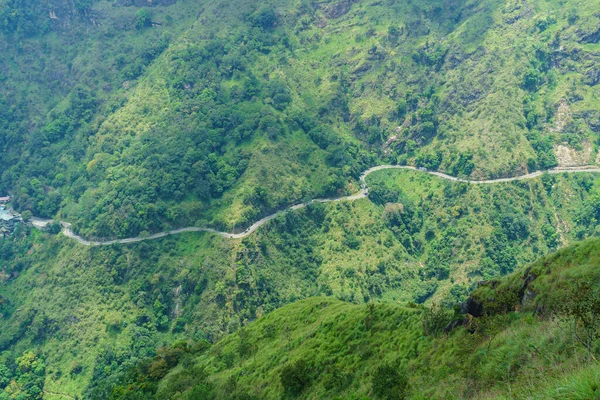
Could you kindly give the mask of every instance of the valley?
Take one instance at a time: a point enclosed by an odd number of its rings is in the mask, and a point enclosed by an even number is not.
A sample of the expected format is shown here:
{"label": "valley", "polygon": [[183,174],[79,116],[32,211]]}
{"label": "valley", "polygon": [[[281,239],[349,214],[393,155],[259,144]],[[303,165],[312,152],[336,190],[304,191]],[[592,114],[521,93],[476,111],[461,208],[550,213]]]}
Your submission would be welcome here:
{"label": "valley", "polygon": [[84,400],[425,399],[594,399],[600,397],[600,238],[600,0],[0,0],[0,400]]}

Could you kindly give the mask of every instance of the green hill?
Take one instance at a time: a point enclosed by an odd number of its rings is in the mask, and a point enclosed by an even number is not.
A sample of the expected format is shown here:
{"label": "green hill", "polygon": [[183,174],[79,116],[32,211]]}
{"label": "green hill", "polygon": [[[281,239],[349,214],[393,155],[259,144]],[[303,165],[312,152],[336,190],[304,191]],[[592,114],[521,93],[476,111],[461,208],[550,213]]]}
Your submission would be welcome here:
{"label": "green hill", "polygon": [[[141,359],[155,354],[158,347],[180,340],[208,340],[212,343],[285,305],[312,296],[331,296],[357,305],[368,302],[441,304],[446,308],[463,301],[481,280],[493,279],[527,265],[558,247],[595,234],[598,217],[597,179],[592,174],[547,176],[528,181],[486,186],[471,186],[447,181],[412,171],[381,171],[369,177],[371,198],[347,203],[316,205],[279,217],[243,240],[230,240],[210,234],[191,233],[129,245],[85,247],[66,237],[32,230],[20,230],[9,240],[0,241],[0,256],[3,261],[0,276],[0,308],[2,328],[0,332],[1,364],[10,366],[25,353],[32,352],[42,359],[45,367],[41,376],[44,390],[80,396],[89,387],[111,379]],[[560,230],[553,229],[557,220]]]}
{"label": "green hill", "polygon": [[274,1],[266,3],[176,1],[160,2],[148,9],[126,5],[140,2],[79,1],[72,10],[59,0],[48,0],[49,17],[30,6],[20,19],[12,19],[13,2],[5,1],[7,14],[3,36],[7,49],[3,54],[2,145],[2,190],[11,190],[20,209],[29,208],[41,216],[60,215],[89,237],[126,237],[171,226],[206,224],[238,230],[266,213],[301,200],[355,189],[360,171],[378,162],[410,163],[473,178],[503,176],[556,165],[555,148],[563,163],[595,163],[598,136],[597,81],[598,38],[594,2],[502,1],[350,1],[328,2]]}
{"label": "green hill", "polygon": [[[475,292],[463,308],[474,314],[467,317],[444,310],[382,303],[355,305],[321,297],[299,301],[275,311],[211,346],[201,343],[191,346],[181,343],[162,350],[154,359],[144,361],[119,380],[110,393],[113,399],[147,398],[174,399],[213,398],[226,399],[325,398],[352,399],[375,398],[488,398],[593,399],[600,394],[600,372],[596,360],[599,353],[598,328],[599,305],[598,294],[600,241],[595,239],[566,248],[506,278],[486,283]],[[440,331],[448,321],[456,320],[456,327],[447,333]]]}
{"label": "green hill", "polygon": [[[474,180],[510,176],[567,164],[596,164],[600,141],[598,1],[562,0],[270,0],[266,1],[186,0],[0,0],[0,198],[10,193],[15,209],[72,223],[74,230],[88,239],[143,236],[183,226],[213,227],[225,231],[241,231],[264,215],[313,198],[357,193],[361,171],[378,164],[407,164]],[[135,244],[85,247],[57,233],[57,225],[42,233],[25,225],[0,242],[0,399],[128,397],[138,388],[138,398],[251,396],[320,398],[328,395],[386,397],[372,386],[387,383],[414,398],[488,397],[587,398],[599,373],[589,362],[597,349],[580,336],[594,334],[576,301],[594,305],[597,239],[548,255],[575,242],[600,236],[600,188],[597,174],[545,174],[532,180],[486,185],[451,182],[416,171],[387,170],[368,175],[369,197],[352,202],[317,204],[278,217],[241,241],[203,233],[188,233]],[[423,314],[447,322],[446,309],[469,299],[477,318],[445,335],[423,331]]]}

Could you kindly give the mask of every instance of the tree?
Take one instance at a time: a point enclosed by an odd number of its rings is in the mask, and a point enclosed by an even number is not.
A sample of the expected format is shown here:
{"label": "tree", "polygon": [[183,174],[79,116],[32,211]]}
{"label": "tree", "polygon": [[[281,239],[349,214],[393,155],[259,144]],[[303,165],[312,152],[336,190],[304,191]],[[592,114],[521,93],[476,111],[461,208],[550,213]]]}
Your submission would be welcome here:
{"label": "tree", "polygon": [[578,343],[585,348],[588,354],[593,360],[597,362],[598,349],[597,343],[600,338],[600,298],[597,291],[587,282],[580,281],[575,282],[574,289],[570,297],[558,299],[551,306],[555,315],[560,320],[571,323],[573,336]]}
{"label": "tree", "polygon": [[383,399],[396,400],[405,398],[407,393],[408,383],[407,373],[402,369],[386,363],[378,368],[372,378],[372,390],[376,397]]}
{"label": "tree", "polygon": [[146,28],[152,26],[152,15],[149,10],[145,9],[140,9],[136,15],[135,24],[136,29],[141,29]]}
{"label": "tree", "polygon": [[452,321],[453,317],[453,312],[450,310],[440,306],[434,302],[431,307],[425,308],[425,309],[422,315],[422,321],[425,335],[434,335],[440,334],[447,325]]}
{"label": "tree", "polygon": [[371,302],[367,303],[367,313],[363,320],[364,325],[367,330],[371,330],[375,322],[375,317],[376,307],[375,303]]}
{"label": "tree", "polygon": [[277,21],[277,16],[273,8],[264,8],[257,12],[250,18],[250,22],[255,26],[266,30],[271,29],[276,25]]}
{"label": "tree", "polygon": [[302,359],[287,365],[280,371],[280,379],[286,393],[293,395],[299,395],[304,389],[311,382],[310,368],[307,362]]}
{"label": "tree", "polygon": [[523,87],[527,90],[531,92],[536,91],[543,80],[543,77],[538,69],[532,67],[525,72],[523,79]]}
{"label": "tree", "polygon": [[406,100],[404,99],[400,99],[397,105],[397,110],[396,110],[399,121],[400,120],[404,119],[407,113],[408,109],[408,105]]}
{"label": "tree", "polygon": [[26,210],[22,212],[21,216],[24,222],[25,221],[29,221],[33,216],[32,212],[30,210]]}

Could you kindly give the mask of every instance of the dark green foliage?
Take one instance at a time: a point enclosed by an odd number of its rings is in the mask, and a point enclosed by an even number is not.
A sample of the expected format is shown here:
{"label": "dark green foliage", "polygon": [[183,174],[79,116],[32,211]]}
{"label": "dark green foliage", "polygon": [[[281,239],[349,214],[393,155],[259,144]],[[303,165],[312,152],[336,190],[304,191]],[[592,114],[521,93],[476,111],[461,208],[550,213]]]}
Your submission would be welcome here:
{"label": "dark green foliage", "polygon": [[250,356],[253,352],[257,350],[254,345],[250,341],[250,339],[247,331],[242,328],[238,332],[240,338],[239,345],[237,350],[241,358],[246,358]]}
{"label": "dark green foliage", "polygon": [[[94,0],[75,0],[68,5],[58,0],[45,0],[33,2],[26,0],[5,0],[0,3],[0,31],[7,35],[15,37],[20,39],[26,37],[44,33],[50,30],[54,25],[53,21],[48,18],[47,10],[51,10],[57,14],[62,18],[77,18],[82,16],[87,11],[94,2]],[[76,15],[68,15],[73,12]]]}
{"label": "dark green foliage", "polygon": [[595,227],[600,219],[600,194],[595,193],[587,199],[584,203],[582,208],[578,216],[579,222],[591,229]]}
{"label": "dark green foliage", "polygon": [[435,281],[423,281],[418,287],[414,289],[413,296],[415,302],[419,304],[424,303],[435,293],[438,287],[438,283]]}
{"label": "dark green foliage", "polygon": [[312,377],[312,371],[307,361],[301,359],[291,363],[283,367],[280,373],[280,379],[286,393],[294,396],[298,395],[310,384]]}
{"label": "dark green foliage", "polygon": [[402,368],[388,364],[384,364],[377,368],[372,377],[372,389],[374,394],[378,398],[390,400],[403,399],[406,397],[408,382],[407,371]]}
{"label": "dark green foliage", "polygon": [[543,81],[543,75],[536,67],[532,67],[526,71],[523,77],[523,86],[527,91],[533,92],[537,90]]}
{"label": "dark green foliage", "polygon": [[370,302],[368,303],[367,304],[367,313],[363,321],[363,323],[366,329],[369,330],[372,328],[375,322],[376,316],[376,307],[375,303],[371,302]]}
{"label": "dark green foliage", "polygon": [[152,22],[152,16],[149,10],[145,9],[141,9],[137,12],[135,22],[135,26],[137,29],[141,29],[146,28],[151,26]]}
{"label": "dark green foliage", "polygon": [[470,153],[459,153],[458,157],[452,156],[452,163],[449,169],[450,173],[455,176],[469,176],[473,170],[475,166],[473,162],[473,155]]}
{"label": "dark green foliage", "polygon": [[257,27],[267,30],[274,28],[277,22],[277,15],[272,7],[265,7],[256,12],[250,16],[250,20],[251,24]]}
{"label": "dark green foliage", "polygon": [[538,169],[543,170],[551,168],[557,166],[557,160],[555,155],[553,149],[552,139],[548,136],[542,137],[538,132],[534,131],[527,136],[532,146],[535,150],[537,154],[537,162],[533,166]]}
{"label": "dark green foliage", "polygon": [[25,400],[42,398],[44,386],[45,366],[43,358],[32,351],[27,351],[20,356],[13,360],[8,360],[4,356],[0,361],[0,399],[4,400],[21,399]]}
{"label": "dark green foliage", "polygon": [[504,211],[500,216],[501,222],[500,222],[503,230],[509,240],[524,240],[528,237],[529,233],[529,222],[527,218],[522,214],[513,211],[513,212]]}
{"label": "dark green foliage", "polygon": [[431,67],[438,69],[442,65],[447,52],[447,50],[441,45],[433,45],[427,42],[426,45],[416,50],[413,54],[413,58],[415,62]]}
{"label": "dark green foliage", "polygon": [[401,98],[398,102],[396,113],[397,113],[397,118],[402,121],[405,117],[407,113],[408,109],[408,105],[406,100]]}
{"label": "dark green foliage", "polygon": [[441,152],[427,151],[423,152],[419,152],[415,160],[415,165],[418,167],[423,167],[429,170],[437,170],[440,165],[442,161],[442,156]]}
{"label": "dark green foliage", "polygon": [[482,264],[484,269],[490,268],[501,271],[501,273],[505,274],[513,271],[517,264],[514,251],[508,244],[508,236],[503,232],[496,230],[492,234],[485,242],[486,253],[487,257],[482,260]]}

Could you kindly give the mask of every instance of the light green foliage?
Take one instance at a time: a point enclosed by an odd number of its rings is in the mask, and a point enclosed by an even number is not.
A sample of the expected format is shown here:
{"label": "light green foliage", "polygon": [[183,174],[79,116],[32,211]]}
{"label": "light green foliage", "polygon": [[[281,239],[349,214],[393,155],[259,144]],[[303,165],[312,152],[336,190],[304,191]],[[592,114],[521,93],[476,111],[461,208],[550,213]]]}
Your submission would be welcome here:
{"label": "light green foliage", "polygon": [[12,359],[11,355],[7,354],[0,356],[0,399],[5,400],[37,399],[42,397],[43,393],[45,370],[44,360],[38,355],[31,351],[27,351],[15,359]]}
{"label": "light green foliage", "polygon": [[[381,398],[395,391],[402,391],[406,376],[397,376],[393,373],[377,373],[377,367],[384,359],[394,366],[400,356],[405,360],[411,358],[424,344],[421,332],[419,311],[382,304],[375,306],[373,326],[368,330],[362,323],[365,306],[356,306],[325,298],[314,298],[296,303],[268,315],[247,327],[249,338],[260,351],[249,357],[235,357],[233,369],[223,364],[223,356],[239,346],[239,339],[234,337],[228,338],[212,347],[210,351],[196,360],[196,366],[209,369],[216,373],[212,380],[214,385],[216,398],[227,395],[222,391],[231,375],[235,376],[238,394],[247,392],[248,385],[264,388],[259,392],[248,393],[259,398],[275,398],[280,394],[285,393],[303,398],[310,397],[329,398],[334,392],[337,396],[356,398],[371,391],[371,382],[360,382],[374,375],[374,385]],[[158,395],[169,399],[173,392],[169,392],[169,376],[159,387]],[[269,337],[263,333],[267,326],[277,326],[275,333]],[[388,383],[395,383],[398,388],[380,388],[382,380]],[[386,343],[384,338],[393,338]]]}

